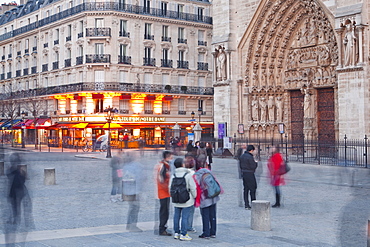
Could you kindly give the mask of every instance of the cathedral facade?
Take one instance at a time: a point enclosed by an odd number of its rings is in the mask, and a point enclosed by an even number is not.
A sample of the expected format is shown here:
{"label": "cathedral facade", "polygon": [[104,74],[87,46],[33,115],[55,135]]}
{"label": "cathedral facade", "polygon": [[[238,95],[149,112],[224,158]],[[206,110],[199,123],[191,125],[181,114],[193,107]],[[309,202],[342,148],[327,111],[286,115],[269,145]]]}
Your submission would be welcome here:
{"label": "cathedral facade", "polygon": [[369,1],[353,1],[333,0],[329,1],[311,0],[294,0],[228,1],[215,0],[213,4],[214,25],[213,30],[214,69],[213,84],[215,88],[214,111],[215,135],[219,134],[219,124],[227,123],[227,136],[258,139],[279,138],[283,134],[292,141],[311,140],[323,142],[332,142],[344,138],[359,139],[370,133],[369,49],[369,29],[368,25],[369,13]]}

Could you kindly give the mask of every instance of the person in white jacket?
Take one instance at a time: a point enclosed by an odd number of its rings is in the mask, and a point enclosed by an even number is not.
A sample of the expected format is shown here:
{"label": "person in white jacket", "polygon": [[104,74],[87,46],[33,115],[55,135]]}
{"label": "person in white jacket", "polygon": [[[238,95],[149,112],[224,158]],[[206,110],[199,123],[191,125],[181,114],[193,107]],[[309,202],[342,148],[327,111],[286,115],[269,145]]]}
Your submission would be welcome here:
{"label": "person in white jacket", "polygon": [[[179,177],[183,177],[185,174],[186,185],[189,192],[189,200],[184,203],[173,203],[174,207],[174,230],[175,234],[173,238],[178,239],[185,241],[186,240],[192,240],[192,238],[187,234],[189,214],[197,196],[196,185],[191,173],[188,169],[184,167],[184,161],[182,158],[178,158],[174,161],[175,171],[173,176],[172,174],[169,185],[171,186],[174,176]],[[181,231],[180,228],[180,217],[181,219]]]}

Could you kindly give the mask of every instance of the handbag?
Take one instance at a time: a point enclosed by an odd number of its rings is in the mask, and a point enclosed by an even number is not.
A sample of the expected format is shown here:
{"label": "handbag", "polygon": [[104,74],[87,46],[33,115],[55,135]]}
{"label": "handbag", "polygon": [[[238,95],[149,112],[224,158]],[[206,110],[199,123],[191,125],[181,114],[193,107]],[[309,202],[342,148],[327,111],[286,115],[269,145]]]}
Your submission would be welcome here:
{"label": "handbag", "polygon": [[287,173],[291,170],[291,167],[283,160],[281,165],[277,171],[277,175],[283,175]]}

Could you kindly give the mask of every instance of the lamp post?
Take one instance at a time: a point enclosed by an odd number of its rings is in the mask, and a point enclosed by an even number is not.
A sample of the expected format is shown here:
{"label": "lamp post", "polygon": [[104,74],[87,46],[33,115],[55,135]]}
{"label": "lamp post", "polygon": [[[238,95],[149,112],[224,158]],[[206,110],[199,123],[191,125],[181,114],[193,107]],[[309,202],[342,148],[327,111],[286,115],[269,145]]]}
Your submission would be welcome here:
{"label": "lamp post", "polygon": [[198,111],[199,119],[199,123],[200,125],[201,116],[203,112],[202,108],[199,108]]}
{"label": "lamp post", "polygon": [[195,115],[194,110],[193,112],[192,110],[191,115],[192,121],[194,119]]}
{"label": "lamp post", "polygon": [[24,121],[25,113],[23,110],[21,113],[22,118],[21,131],[21,146],[22,144],[21,148],[25,148],[24,135],[24,131],[25,125]]}
{"label": "lamp post", "polygon": [[111,135],[110,124],[112,121],[114,114],[114,112],[112,108],[110,108],[106,110],[106,118],[108,125],[108,142],[107,153],[106,158],[112,158],[111,151]]}

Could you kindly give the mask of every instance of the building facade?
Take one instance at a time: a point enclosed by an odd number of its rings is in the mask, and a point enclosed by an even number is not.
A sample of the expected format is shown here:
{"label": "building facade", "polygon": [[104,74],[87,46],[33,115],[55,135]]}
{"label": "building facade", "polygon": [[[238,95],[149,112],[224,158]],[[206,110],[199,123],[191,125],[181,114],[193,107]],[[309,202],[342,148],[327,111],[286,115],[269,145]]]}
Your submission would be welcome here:
{"label": "building facade", "polygon": [[369,1],[342,1],[300,0],[274,1],[270,0],[252,1],[230,1],[214,0],[213,5],[213,37],[214,63],[215,111],[215,135],[224,132],[222,123],[227,123],[228,136],[257,139],[280,138],[282,134],[292,141],[310,140],[331,143],[342,138],[362,139],[370,132],[369,55],[369,31],[368,27],[369,13]]}
{"label": "building facade", "polygon": [[[101,126],[106,122],[104,110],[108,108],[114,109],[113,122],[120,124],[123,130],[114,132],[115,136],[126,133],[135,138],[144,137],[148,144],[163,143],[166,129],[170,129],[177,123],[184,130],[191,131],[191,112],[200,113],[199,119],[202,125],[209,133],[213,132],[213,120],[212,55],[210,49],[212,29],[211,4],[207,1],[108,1],[100,2],[80,1],[50,1],[34,0],[7,11],[0,18],[0,54],[1,59],[0,84],[3,118],[15,118],[22,112],[35,119],[41,116],[50,117],[52,124],[49,135],[58,137],[75,135],[76,139],[102,133]],[[85,123],[83,128],[74,128],[79,123]]]}

